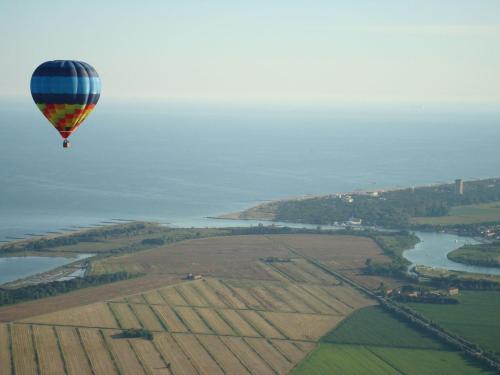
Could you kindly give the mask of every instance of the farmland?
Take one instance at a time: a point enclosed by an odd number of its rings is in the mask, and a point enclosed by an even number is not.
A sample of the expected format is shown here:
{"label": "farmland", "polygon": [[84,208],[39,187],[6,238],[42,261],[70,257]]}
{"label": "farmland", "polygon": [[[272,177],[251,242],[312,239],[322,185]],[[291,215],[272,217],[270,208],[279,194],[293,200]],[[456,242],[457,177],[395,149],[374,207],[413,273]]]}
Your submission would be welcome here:
{"label": "farmland", "polygon": [[[160,262],[166,264],[170,254],[164,251],[144,251],[140,266],[151,271],[148,276],[164,277],[167,283],[132,294],[104,294],[102,300],[80,306],[68,305],[69,309],[54,311],[42,309],[42,314],[28,314],[8,323],[0,325],[0,341],[12,344],[13,352],[3,352],[2,370],[9,371],[11,364],[24,372],[37,374],[48,368],[63,368],[65,373],[102,374],[162,373],[167,374],[286,374],[313,349],[321,337],[356,309],[372,305],[373,302],[352,289],[340,284],[338,280],[305,260],[295,259],[289,264],[279,268],[259,261],[265,250],[274,249],[275,253],[287,257],[291,255],[285,246],[276,246],[275,242],[263,236],[256,236],[254,245],[244,236],[244,244],[240,246],[248,263],[251,256],[254,267],[247,270],[249,278],[209,277],[192,281],[178,281],[170,286],[170,275],[154,264]],[[148,328],[153,335],[152,341],[136,338],[120,338],[121,329]],[[220,252],[224,256],[239,243],[232,238],[219,239]],[[197,249],[215,245],[212,239],[189,241]],[[127,254],[114,259],[112,264],[128,265],[133,254]],[[187,251],[184,243],[168,246],[173,249],[173,258],[188,255],[176,252],[176,247],[183,245],[182,251]],[[205,272],[219,273],[218,266],[213,262],[205,265]],[[223,276],[235,271],[223,270]],[[256,248],[260,248],[261,253],[254,254]],[[107,264],[114,258],[107,258]]]}
{"label": "farmland", "polygon": [[500,320],[497,318],[500,310],[500,292],[496,291],[461,291],[458,297],[460,303],[452,306],[441,306],[422,304],[409,304],[412,308],[438,323],[450,331],[458,334],[478,344],[486,349],[500,353]]}
{"label": "farmland", "polygon": [[443,373],[464,374],[489,374],[490,372],[473,364],[458,352],[450,350],[439,342],[420,333],[406,323],[393,317],[378,307],[368,307],[357,311],[341,323],[331,332],[323,338],[320,346],[293,370],[292,375],[310,374],[315,375],[325,375],[333,373],[348,374],[423,374],[439,374]]}
{"label": "farmland", "polygon": [[[399,321],[391,321],[374,306],[375,302],[300,255],[304,253],[318,258],[339,271],[358,274],[367,257],[387,260],[371,239],[346,236],[300,235],[253,235],[191,240],[134,253],[98,259],[94,270],[140,269],[147,275],[136,280],[101,286],[36,301],[0,308],[0,316],[6,323],[0,324],[0,359],[7,364],[0,367],[9,374],[11,365],[18,374],[44,374],[62,370],[63,374],[227,374],[284,374],[310,366],[310,361],[318,356],[328,362],[333,355],[335,366],[342,366],[343,361],[335,358],[363,358],[367,368],[384,370],[398,368],[407,373],[418,373],[417,354],[428,358],[429,369],[448,370],[464,365],[464,360],[456,352],[448,352],[431,339],[416,333]],[[139,328],[150,330],[152,340],[124,337],[122,331]],[[203,274],[201,279],[184,281],[181,277],[190,272]],[[389,364],[392,354],[407,358],[404,364]],[[327,333],[340,326],[312,354]],[[265,261],[270,255],[287,261],[281,262]],[[444,363],[436,363],[441,352]],[[420,350],[416,355],[411,350]]]}
{"label": "farmland", "polygon": [[362,374],[371,375],[408,374],[429,375],[450,373],[464,375],[487,374],[494,374],[472,365],[457,352],[453,352],[419,349],[384,348],[355,345],[328,344],[324,343],[293,371],[292,375],[327,375],[336,373],[346,375],[355,375]]}

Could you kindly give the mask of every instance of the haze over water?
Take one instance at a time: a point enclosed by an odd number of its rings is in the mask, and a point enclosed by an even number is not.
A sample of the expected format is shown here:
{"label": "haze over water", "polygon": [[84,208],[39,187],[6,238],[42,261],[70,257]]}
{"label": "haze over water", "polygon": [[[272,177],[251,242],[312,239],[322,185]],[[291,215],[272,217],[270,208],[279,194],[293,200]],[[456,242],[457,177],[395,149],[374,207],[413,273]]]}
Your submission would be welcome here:
{"label": "haze over water", "polygon": [[0,238],[94,223],[115,218],[156,220],[180,226],[211,225],[204,217],[241,209],[265,200],[301,195],[445,182],[458,178],[468,179],[500,176],[500,111],[493,106],[471,107],[403,104],[383,105],[337,105],[333,106],[298,104],[238,104],[152,103],[127,101],[120,103],[102,101],[86,122],[72,137],[73,147],[67,150],[62,149],[60,136],[27,99],[19,102],[0,101]]}

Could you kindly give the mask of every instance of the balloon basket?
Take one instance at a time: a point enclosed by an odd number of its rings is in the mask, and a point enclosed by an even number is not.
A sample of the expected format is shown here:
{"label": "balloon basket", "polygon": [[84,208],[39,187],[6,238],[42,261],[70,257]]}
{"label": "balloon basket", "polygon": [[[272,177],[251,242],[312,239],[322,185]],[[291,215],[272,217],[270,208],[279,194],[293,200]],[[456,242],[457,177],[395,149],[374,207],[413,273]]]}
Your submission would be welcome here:
{"label": "balloon basket", "polygon": [[63,143],[63,148],[69,148],[71,146],[71,142],[67,141],[69,140],[64,140]]}

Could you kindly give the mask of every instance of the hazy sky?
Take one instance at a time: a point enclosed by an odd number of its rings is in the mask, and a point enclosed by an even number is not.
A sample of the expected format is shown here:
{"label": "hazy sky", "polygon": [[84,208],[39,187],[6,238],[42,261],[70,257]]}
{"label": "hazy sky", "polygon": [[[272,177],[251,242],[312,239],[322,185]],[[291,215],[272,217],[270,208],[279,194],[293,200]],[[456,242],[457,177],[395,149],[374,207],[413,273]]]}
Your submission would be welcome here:
{"label": "hazy sky", "polygon": [[29,81],[32,71],[43,61],[55,59],[74,59],[86,61],[96,68],[103,80],[103,94],[108,97],[226,99],[369,100],[415,100],[500,101],[500,0],[303,0],[257,0],[247,1],[227,0],[97,1],[93,0],[69,1],[0,0],[0,95],[29,95]]}

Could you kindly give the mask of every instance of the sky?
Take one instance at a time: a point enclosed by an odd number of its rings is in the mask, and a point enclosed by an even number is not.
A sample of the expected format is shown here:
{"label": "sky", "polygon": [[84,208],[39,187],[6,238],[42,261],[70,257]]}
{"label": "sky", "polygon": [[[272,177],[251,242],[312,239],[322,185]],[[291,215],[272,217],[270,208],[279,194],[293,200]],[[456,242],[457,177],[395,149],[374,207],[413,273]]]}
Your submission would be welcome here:
{"label": "sky", "polygon": [[96,68],[102,79],[102,95],[110,98],[153,99],[344,101],[486,102],[500,104],[500,0],[494,0],[303,0],[258,0],[246,1],[224,0],[144,0],[140,1],[0,0],[0,97],[22,97],[28,94],[31,73],[43,61],[58,59],[84,60]]}

